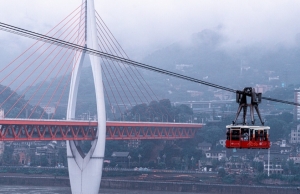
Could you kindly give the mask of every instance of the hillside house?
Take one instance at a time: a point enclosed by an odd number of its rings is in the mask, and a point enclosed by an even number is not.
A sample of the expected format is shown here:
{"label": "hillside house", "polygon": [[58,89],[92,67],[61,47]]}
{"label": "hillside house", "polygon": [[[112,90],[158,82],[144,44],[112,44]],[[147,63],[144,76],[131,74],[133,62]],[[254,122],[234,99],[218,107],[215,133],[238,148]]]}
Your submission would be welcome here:
{"label": "hillside house", "polygon": [[216,159],[220,161],[221,159],[225,159],[226,157],[226,150],[215,151],[211,150],[206,152],[205,151],[206,158],[209,159]]}
{"label": "hillside house", "polygon": [[198,144],[197,149],[202,150],[204,152],[210,151],[212,146],[212,144],[210,143],[208,143],[204,141],[205,142],[199,143]]}

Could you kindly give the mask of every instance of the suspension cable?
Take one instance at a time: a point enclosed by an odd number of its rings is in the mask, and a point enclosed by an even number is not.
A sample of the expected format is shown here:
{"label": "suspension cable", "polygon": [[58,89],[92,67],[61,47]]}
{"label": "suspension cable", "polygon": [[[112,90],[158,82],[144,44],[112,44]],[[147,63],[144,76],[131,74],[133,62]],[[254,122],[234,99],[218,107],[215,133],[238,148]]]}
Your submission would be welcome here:
{"label": "suspension cable", "polygon": [[[109,59],[114,60],[145,69],[156,72],[171,76],[185,80],[197,83],[211,87],[223,90],[230,92],[236,93],[237,90],[204,81],[184,75],[169,71],[163,69],[148,65],[128,59],[117,56],[82,46],[62,40],[31,31],[27,30],[17,27],[0,22],[0,30],[6,31],[12,33],[38,40],[54,44],[68,48],[74,50],[81,50],[87,53]],[[270,98],[266,97],[262,97],[262,99],[287,104],[293,105],[300,106],[300,104],[298,103],[287,101]]]}

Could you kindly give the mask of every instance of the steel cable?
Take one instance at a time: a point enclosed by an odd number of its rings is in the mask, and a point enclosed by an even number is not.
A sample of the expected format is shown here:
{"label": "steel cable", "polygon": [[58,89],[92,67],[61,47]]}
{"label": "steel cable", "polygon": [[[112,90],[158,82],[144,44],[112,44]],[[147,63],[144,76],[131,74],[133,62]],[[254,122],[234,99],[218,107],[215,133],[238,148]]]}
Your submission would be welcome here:
{"label": "steel cable", "polygon": [[[91,54],[112,60],[114,60],[128,64],[133,66],[160,73],[178,78],[189,81],[197,83],[211,87],[235,93],[237,92],[237,90],[204,81],[184,75],[169,71],[163,69],[148,65],[128,59],[117,56],[99,51],[82,46],[62,40],[41,34],[20,28],[0,22],[0,28],[1,30],[9,32],[23,36],[58,45],[74,50],[81,50],[87,53]],[[262,97],[262,99],[287,104],[293,105],[300,106],[300,104],[298,103],[287,101],[275,99],[267,97]]]}

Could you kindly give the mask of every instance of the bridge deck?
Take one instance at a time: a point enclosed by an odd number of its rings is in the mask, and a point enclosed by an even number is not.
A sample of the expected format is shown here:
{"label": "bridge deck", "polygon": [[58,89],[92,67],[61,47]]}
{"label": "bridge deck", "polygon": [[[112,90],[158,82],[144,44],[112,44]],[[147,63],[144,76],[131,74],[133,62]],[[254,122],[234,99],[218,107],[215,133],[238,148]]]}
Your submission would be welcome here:
{"label": "bridge deck", "polygon": [[[98,129],[98,125],[97,121],[68,120],[42,120],[8,119],[2,119],[0,122],[0,141],[43,141],[76,140],[94,140],[96,137],[96,133]],[[108,121],[106,124],[106,140],[122,140],[145,139],[184,139],[193,138],[197,130],[201,128],[204,124],[188,123],[174,123],[152,122],[128,122]]]}

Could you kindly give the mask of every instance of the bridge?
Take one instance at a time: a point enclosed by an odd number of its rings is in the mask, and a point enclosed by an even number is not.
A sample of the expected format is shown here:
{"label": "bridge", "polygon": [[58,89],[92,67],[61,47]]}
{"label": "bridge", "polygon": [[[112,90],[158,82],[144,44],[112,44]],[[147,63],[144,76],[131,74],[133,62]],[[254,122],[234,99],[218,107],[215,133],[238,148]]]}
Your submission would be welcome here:
{"label": "bridge", "polygon": [[[136,68],[136,66],[146,67],[150,70],[155,67],[140,64],[129,59],[95,9],[93,0],[83,0],[81,5],[71,13],[45,35],[14,27],[0,22],[0,29],[37,40],[33,45],[1,69],[0,84],[0,141],[66,141],[68,165],[72,194],[94,194],[98,193],[101,180],[105,146],[105,140],[159,139],[169,140],[193,138],[203,124],[187,123],[175,123],[175,117],[171,116],[167,106],[162,108],[156,104],[157,110],[152,109],[142,110],[153,115],[153,121],[156,114],[163,119],[164,115],[174,122],[119,122],[116,113],[121,115],[129,109],[118,106],[110,111],[115,121],[107,121],[108,111],[107,107],[111,107],[115,104],[127,104],[131,107],[141,104],[149,104],[159,99]],[[95,120],[87,121],[72,119],[77,117],[76,110],[82,101],[78,99],[80,82],[86,84],[87,80],[80,80],[86,56],[92,71],[92,80],[94,87],[94,98],[96,102],[96,111]],[[79,144],[79,140],[91,140],[91,149],[84,155]],[[53,118],[56,112],[66,102],[64,120],[57,120]],[[63,103],[65,92],[69,89],[67,101]],[[133,116],[141,113],[128,112]],[[127,66],[128,62],[134,64],[135,66]],[[82,92],[86,96],[91,92]],[[168,75],[175,75],[169,71]]]}
{"label": "bridge", "polygon": [[[5,120],[0,120],[1,129],[0,134],[0,141],[52,141],[75,140],[95,140],[98,128],[98,124],[97,121],[89,121],[47,120],[3,119]],[[158,139],[169,140],[193,138],[198,129],[202,127],[202,124],[180,123],[143,122],[119,122],[106,122],[106,140],[133,140]]]}

